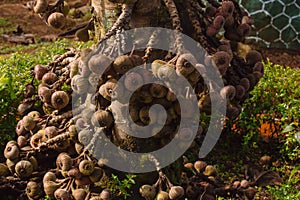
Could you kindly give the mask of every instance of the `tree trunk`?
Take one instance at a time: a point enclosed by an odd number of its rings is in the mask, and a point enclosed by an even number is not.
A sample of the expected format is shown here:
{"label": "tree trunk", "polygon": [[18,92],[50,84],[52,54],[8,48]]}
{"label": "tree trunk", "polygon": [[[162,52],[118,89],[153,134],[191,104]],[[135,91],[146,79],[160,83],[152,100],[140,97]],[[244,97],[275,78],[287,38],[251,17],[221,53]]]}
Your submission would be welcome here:
{"label": "tree trunk", "polygon": [[[139,0],[135,5],[131,16],[130,23],[128,28],[153,27],[162,27],[172,29],[172,24],[168,12],[165,7],[162,6],[163,1],[159,0]],[[122,4],[112,3],[108,0],[92,0],[92,6],[94,9],[95,26],[94,24],[95,30],[96,40],[99,41],[101,40],[116,21],[122,11]],[[113,137],[113,142],[118,145],[123,149],[133,152],[150,152],[154,150],[162,147],[162,143],[161,139],[141,139],[129,136],[121,129],[115,125],[112,131]],[[176,161],[170,166],[165,169],[167,175],[174,184],[181,184],[182,158]],[[139,182],[138,185],[143,184],[148,184],[157,180],[158,176],[152,173],[148,173],[144,175],[138,175]],[[172,128],[172,131],[176,131],[176,128],[168,126],[164,129],[168,129]]]}
{"label": "tree trunk", "polygon": [[92,0],[91,5],[94,9],[95,25],[95,34],[97,41],[104,37],[109,28],[112,27],[113,24],[116,20],[121,12],[121,8],[120,4],[111,3],[110,1],[106,0]]}

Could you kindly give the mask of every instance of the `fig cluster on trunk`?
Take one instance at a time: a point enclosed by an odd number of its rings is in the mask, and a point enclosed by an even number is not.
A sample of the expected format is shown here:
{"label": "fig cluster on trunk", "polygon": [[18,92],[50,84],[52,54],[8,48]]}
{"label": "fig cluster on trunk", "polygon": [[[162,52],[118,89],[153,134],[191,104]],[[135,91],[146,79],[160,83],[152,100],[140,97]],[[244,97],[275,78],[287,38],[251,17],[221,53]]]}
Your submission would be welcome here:
{"label": "fig cluster on trunk", "polygon": [[[173,0],[155,1],[151,6],[147,0],[113,1],[104,0],[105,5],[110,5],[109,9],[122,5],[121,14],[116,19],[95,48],[80,51],[72,49],[62,55],[56,55],[48,65],[35,65],[32,70],[34,80],[25,87],[24,98],[18,109],[21,116],[16,128],[17,140],[8,142],[4,151],[6,163],[0,164],[0,174],[8,178],[12,176],[27,181],[26,192],[29,199],[39,199],[46,195],[58,199],[113,199],[116,195],[106,187],[110,172],[100,156],[106,153],[97,147],[98,137],[105,137],[119,147],[131,152],[147,152],[161,148],[175,138],[181,118],[192,121],[196,118],[196,114],[203,113],[210,117],[212,102],[226,101],[226,117],[230,120],[237,118],[241,111],[243,102],[249,97],[249,93],[255,86],[264,73],[261,54],[255,50],[249,51],[245,57],[240,56],[235,47],[235,43],[242,41],[249,32],[252,22],[233,0],[220,2],[212,1],[204,2],[191,0],[178,2]],[[177,31],[185,32],[184,19],[191,26],[186,29],[193,32],[190,36],[202,45],[207,52],[202,63],[190,53],[183,51],[181,35],[176,35],[173,42],[177,50],[177,55],[150,48],[156,33],[145,37],[149,45],[144,49],[134,49],[130,52],[115,56],[118,50],[105,42],[116,42],[109,39],[125,30],[140,25],[137,19],[148,20],[142,13],[155,12],[163,8],[167,21],[166,27],[172,27]],[[174,186],[162,170],[158,170],[159,178],[156,184],[143,184],[138,191],[144,199],[181,199],[187,197],[194,199],[200,198],[201,192],[207,191],[207,199],[211,194],[212,188],[216,186],[217,171],[214,166],[198,161],[193,164],[185,164],[187,168],[193,169],[198,176],[191,178],[191,184],[184,186]],[[33,10],[44,17],[49,25],[58,28],[63,28],[67,18],[63,12],[64,1],[58,1],[54,4],[49,4],[47,0],[37,0]],[[221,87],[212,80],[207,84],[203,77],[206,68],[217,68],[225,86],[218,92],[213,87]],[[183,125],[179,139],[185,143],[193,135],[191,127]],[[144,140],[128,134],[146,126],[139,134],[150,134],[151,138]],[[76,36],[88,41],[87,27],[76,31]],[[169,87],[172,83],[182,86],[185,80],[191,85],[191,91],[181,87],[173,88]],[[199,134],[205,134],[209,125],[200,120]],[[246,189],[250,188],[244,180],[239,183],[235,182],[233,187]],[[165,109],[165,115],[151,107],[157,104]],[[192,105],[190,95],[193,91],[196,95],[197,105]],[[120,39],[118,46],[122,48],[127,45]],[[151,25],[151,20],[142,22],[143,25]],[[147,10],[143,3],[150,7]],[[182,12],[186,14],[183,20]],[[199,184],[198,179],[202,180]]]}

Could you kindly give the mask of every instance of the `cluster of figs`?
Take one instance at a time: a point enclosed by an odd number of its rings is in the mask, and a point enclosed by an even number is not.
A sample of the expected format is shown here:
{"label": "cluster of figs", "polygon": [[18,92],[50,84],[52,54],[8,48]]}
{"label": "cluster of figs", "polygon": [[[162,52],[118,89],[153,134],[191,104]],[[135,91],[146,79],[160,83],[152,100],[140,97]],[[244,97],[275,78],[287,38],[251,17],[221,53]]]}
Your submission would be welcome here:
{"label": "cluster of figs", "polygon": [[[55,29],[66,30],[68,30],[73,27],[76,26],[76,20],[69,16],[70,14],[70,6],[67,1],[59,0],[55,1],[43,0],[36,0],[35,2],[34,0],[34,4],[32,7],[33,12],[39,15],[42,20],[49,26],[50,26]],[[87,24],[83,25],[82,24],[80,28],[78,28],[75,35],[82,41],[85,42],[89,40],[90,39],[88,31],[93,28],[91,26],[88,22]]]}
{"label": "cluster of figs", "polygon": [[236,180],[231,183],[224,185],[220,183],[217,169],[212,165],[208,164],[204,161],[198,160],[193,163],[188,161],[188,159],[184,156],[184,170],[183,174],[185,187],[186,196],[190,199],[215,199],[215,196],[227,196],[233,197],[239,199],[253,199],[257,191],[253,183],[245,179],[240,180]]}
{"label": "cluster of figs", "polygon": [[33,11],[43,17],[46,23],[50,26],[57,29],[62,29],[66,24],[67,19],[66,18],[67,13],[68,15],[69,8],[67,2],[61,1],[57,1],[53,4],[49,4],[49,1],[47,0],[36,0],[33,7]]}
{"label": "cluster of figs", "polygon": [[[252,49],[243,57],[237,54],[233,44],[242,40],[249,33],[252,21],[233,1],[224,1],[220,3],[211,0],[203,4],[198,1],[187,0],[188,15],[195,32],[194,37],[208,52],[203,58],[203,63],[198,63],[192,53],[180,51],[180,36],[175,39],[179,52],[175,55],[148,47],[115,56],[112,50],[100,42],[94,50],[88,48],[80,51],[72,49],[61,55],[54,56],[52,61],[46,65],[35,65],[32,70],[33,80],[25,86],[24,99],[18,108],[21,118],[16,127],[17,141],[8,142],[3,153],[7,162],[0,164],[0,175],[9,180],[26,182],[25,190],[28,199],[40,199],[46,196],[57,199],[74,199],[78,200],[89,199],[117,199],[118,197],[108,189],[111,169],[105,165],[109,160],[101,159],[101,152],[95,157],[90,145],[95,145],[95,132],[100,129],[114,144],[128,151],[139,152],[146,152],[160,148],[169,143],[176,133],[181,117],[193,120],[196,109],[210,117],[212,101],[226,100],[226,117],[231,120],[237,118],[242,109],[242,103],[249,97],[249,93],[264,74],[261,53]],[[159,176],[158,181],[152,185],[141,185],[138,198],[161,200],[190,198],[201,199],[201,186],[197,185],[174,186],[159,167],[158,172]],[[33,10],[47,19],[47,23],[54,27],[61,28],[64,21],[64,1],[56,1],[54,5],[49,5],[47,0],[37,0]],[[129,115],[133,123],[124,122],[131,131],[151,124],[146,130],[154,136],[147,140],[135,138],[127,135],[125,130],[117,126],[116,122],[122,121],[122,107],[129,106]],[[214,182],[216,171],[212,166],[200,161],[192,166],[204,181],[208,189]],[[218,93],[212,89],[220,86],[211,79],[208,85],[203,78],[207,68],[214,68],[218,70],[224,85]],[[166,86],[171,83],[181,84],[184,80],[188,81],[197,97],[198,107],[190,104],[190,92],[180,87],[176,92]],[[175,3],[171,0],[164,0],[174,28],[180,31],[180,20]],[[128,15],[122,14],[105,37],[107,39],[126,27],[123,23],[128,23]],[[160,104],[165,108],[167,115],[165,120],[158,112],[151,112],[151,107],[155,104]],[[208,125],[200,121],[198,134],[205,134]],[[138,1],[110,1],[117,4],[132,5]],[[184,137],[189,138],[190,127],[183,127]],[[114,99],[118,100],[118,111],[111,105]],[[142,71],[129,71],[139,66],[144,66]],[[244,182],[235,187],[247,189]],[[154,78],[158,82],[144,85]],[[129,102],[124,98],[133,92]],[[122,10],[130,13],[135,7]],[[199,15],[203,15],[203,21],[199,21]],[[150,44],[153,37],[148,37]],[[179,100],[186,103],[180,105]],[[137,90],[136,85],[142,85]],[[208,193],[204,195],[214,196]]]}
{"label": "cluster of figs", "polygon": [[[5,176],[7,180],[19,181],[26,180],[26,188],[22,188],[26,194],[28,199],[41,199],[46,196],[55,199],[112,199],[111,190],[103,188],[97,193],[92,193],[92,189],[89,186],[102,181],[104,185],[108,176],[94,157],[85,152],[77,131],[70,105],[71,100],[70,77],[70,66],[78,56],[78,52],[71,50],[65,54],[56,56],[53,61],[46,66],[42,65],[36,65],[32,70],[34,78],[32,82],[27,85],[24,94],[25,98],[18,108],[19,113],[23,116],[16,126],[17,141],[11,141],[7,143],[4,152],[4,157],[7,159],[5,164],[1,163],[1,176]],[[37,81],[39,84],[36,88]]]}

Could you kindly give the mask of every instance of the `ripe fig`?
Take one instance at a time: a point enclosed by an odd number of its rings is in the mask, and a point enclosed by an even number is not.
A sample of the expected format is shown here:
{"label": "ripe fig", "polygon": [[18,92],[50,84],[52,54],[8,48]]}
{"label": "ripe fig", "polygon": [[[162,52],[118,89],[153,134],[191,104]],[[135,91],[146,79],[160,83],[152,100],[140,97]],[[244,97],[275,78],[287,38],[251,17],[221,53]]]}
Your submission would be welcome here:
{"label": "ripe fig", "polygon": [[51,14],[50,15],[47,20],[48,24],[52,27],[58,29],[64,28],[62,27],[64,26],[66,22],[66,18],[65,17],[62,13],[58,12],[55,12]]}
{"label": "ripe fig", "polygon": [[37,0],[33,8],[34,12],[40,14],[38,13],[42,13],[46,11],[48,7],[48,1],[46,0]]}

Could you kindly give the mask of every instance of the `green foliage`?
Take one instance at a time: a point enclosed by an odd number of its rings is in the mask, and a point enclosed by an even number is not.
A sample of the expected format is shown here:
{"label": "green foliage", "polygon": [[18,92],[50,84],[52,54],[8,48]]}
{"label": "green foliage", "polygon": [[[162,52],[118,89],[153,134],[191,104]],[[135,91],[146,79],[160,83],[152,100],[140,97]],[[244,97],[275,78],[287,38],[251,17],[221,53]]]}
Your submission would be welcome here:
{"label": "green foliage", "polygon": [[281,153],[285,155],[291,160],[299,163],[300,161],[300,127],[299,123],[294,123],[294,122],[289,125],[285,127],[285,129],[281,132],[286,134],[286,138],[284,142],[283,146],[281,149]]}
{"label": "green foliage", "polygon": [[[290,140],[294,135],[282,133],[283,128],[292,123],[299,123],[300,109],[300,98],[299,100],[300,92],[300,70],[290,68],[277,65],[273,65],[268,61],[265,65],[265,74],[251,93],[252,97],[246,100],[243,106],[243,111],[237,121],[235,122],[236,126],[236,130],[240,130],[244,136],[244,147],[258,147],[256,142],[258,142],[262,140],[261,134],[266,130],[267,137],[272,138],[277,138],[279,142],[285,142]],[[260,130],[262,124],[266,125],[264,130]],[[292,149],[286,149],[288,150],[295,151]]]}
{"label": "green foliage", "polygon": [[[90,45],[91,43],[85,44],[68,40],[59,40],[53,43],[42,43],[29,46],[33,49],[38,48],[34,53],[28,53],[20,51],[12,54],[8,56],[0,56],[0,150],[7,142],[15,137],[15,127],[17,122],[20,117],[17,113],[18,106],[23,99],[23,95],[24,89],[27,83],[31,82],[30,69],[37,64],[46,64],[50,62],[53,56],[58,54],[62,54],[66,51],[66,47],[84,48]],[[22,45],[17,47],[21,49]]]}
{"label": "green foliage", "polygon": [[0,93],[0,117],[0,131],[1,133],[0,137],[1,145],[4,145],[7,141],[12,139],[15,135],[14,130],[18,116],[17,115],[17,108],[21,100],[22,95],[24,87],[30,79],[30,75],[26,72],[30,70],[29,69],[35,62],[30,55],[23,55],[16,53],[9,57],[1,57],[0,60]]}
{"label": "green foliage", "polygon": [[216,200],[235,200],[233,198],[225,197],[218,197],[218,199]]}
{"label": "green foliage", "polygon": [[122,197],[122,199],[126,199],[131,196],[131,190],[130,190],[132,186],[133,185],[135,184],[135,180],[133,179],[137,176],[135,175],[126,174],[126,176],[123,180],[119,180],[118,176],[117,176],[113,174],[111,176],[111,180],[108,187],[112,192],[115,195],[119,197]]}
{"label": "green foliage", "polygon": [[2,34],[6,34],[11,32],[16,29],[17,25],[12,23],[5,18],[4,17],[0,17],[0,37]]}
{"label": "green foliage", "polygon": [[[274,199],[279,200],[283,199],[287,200],[291,200],[300,199],[299,185],[298,185],[300,182],[299,173],[300,166],[296,167],[291,171],[291,172],[289,177],[287,181],[280,186],[274,186],[276,187],[268,186],[267,187],[268,191],[269,191],[273,198]],[[295,176],[295,175],[298,171],[298,176]],[[298,186],[298,188],[297,189],[297,184]]]}
{"label": "green foliage", "polygon": [[300,196],[299,192],[292,187],[288,184],[283,184],[282,186],[268,187],[269,191],[272,195],[275,198],[273,199],[279,200],[283,199],[288,200],[292,200],[299,199],[300,197]]}
{"label": "green foliage", "polygon": [[0,18],[0,27],[6,27],[11,25],[13,24],[5,19],[6,18],[0,17]]}

